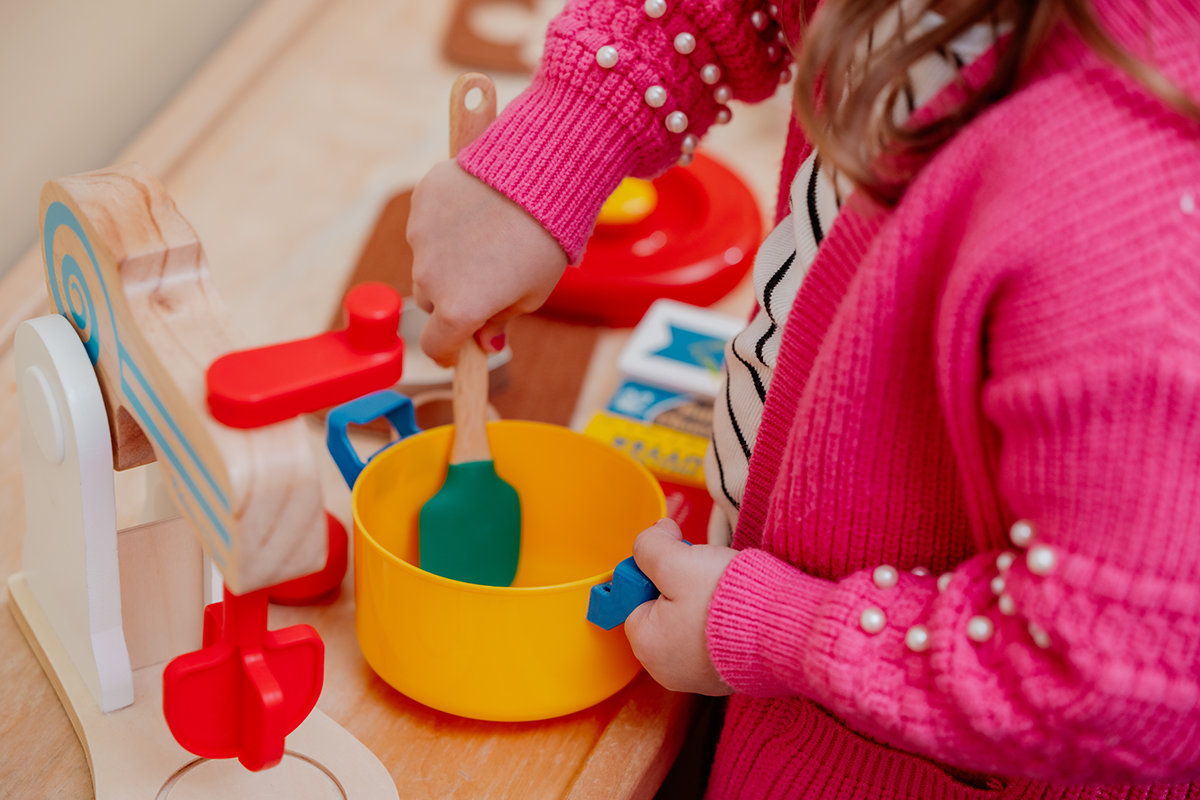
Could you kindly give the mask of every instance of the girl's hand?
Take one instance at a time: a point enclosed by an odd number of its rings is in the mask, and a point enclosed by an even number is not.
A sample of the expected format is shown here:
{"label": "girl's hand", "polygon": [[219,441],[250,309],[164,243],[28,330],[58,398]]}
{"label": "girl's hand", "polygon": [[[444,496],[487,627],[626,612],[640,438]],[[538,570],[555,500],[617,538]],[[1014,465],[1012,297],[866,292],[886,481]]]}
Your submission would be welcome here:
{"label": "girl's hand", "polygon": [[636,656],[656,680],[667,689],[715,696],[731,694],[732,690],[720,678],[708,654],[705,629],[709,603],[722,574],[738,552],[730,548],[714,546],[689,546],[683,543],[680,529],[672,520],[664,519],[639,534],[632,552],[638,565],[662,592],[661,596],[636,608],[625,621],[625,630]]}
{"label": "girl's hand", "polygon": [[566,253],[542,225],[519,206],[449,160],[437,164],[415,188],[406,234],[414,254],[413,271],[414,298],[420,307],[431,314],[421,336],[421,346],[429,356],[444,367],[452,364],[465,340],[477,331],[480,344],[488,352],[503,348],[502,334],[508,319],[538,309],[552,291],[567,264]]}

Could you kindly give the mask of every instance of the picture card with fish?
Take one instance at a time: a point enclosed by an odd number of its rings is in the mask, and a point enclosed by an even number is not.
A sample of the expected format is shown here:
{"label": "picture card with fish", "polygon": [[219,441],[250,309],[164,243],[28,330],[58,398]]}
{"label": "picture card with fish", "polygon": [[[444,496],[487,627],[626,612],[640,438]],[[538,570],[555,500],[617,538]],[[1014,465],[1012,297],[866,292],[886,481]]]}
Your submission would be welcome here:
{"label": "picture card with fish", "polygon": [[618,369],[631,379],[648,384],[691,394],[711,401],[718,392],[726,342],[744,328],[744,321],[717,312],[667,299],[661,299],[654,302],[637,326],[618,359]]}

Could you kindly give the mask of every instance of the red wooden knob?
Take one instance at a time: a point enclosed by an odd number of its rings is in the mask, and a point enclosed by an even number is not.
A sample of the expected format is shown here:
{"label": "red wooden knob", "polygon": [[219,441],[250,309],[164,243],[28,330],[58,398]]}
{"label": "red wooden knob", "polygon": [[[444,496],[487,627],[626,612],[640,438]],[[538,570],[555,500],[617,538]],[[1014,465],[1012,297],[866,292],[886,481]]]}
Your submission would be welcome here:
{"label": "red wooden knob", "polygon": [[399,337],[398,330],[401,312],[401,299],[395,289],[380,283],[364,283],[354,287],[346,294],[344,304],[347,320],[347,332],[350,346],[357,351],[365,353],[385,352],[394,348]]}

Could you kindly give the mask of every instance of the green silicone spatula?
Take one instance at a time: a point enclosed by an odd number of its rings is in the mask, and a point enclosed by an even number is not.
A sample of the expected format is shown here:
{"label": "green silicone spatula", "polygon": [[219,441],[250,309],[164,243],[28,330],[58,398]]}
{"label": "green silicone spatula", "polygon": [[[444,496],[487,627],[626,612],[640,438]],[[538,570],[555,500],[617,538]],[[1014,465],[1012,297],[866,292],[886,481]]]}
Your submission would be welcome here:
{"label": "green silicone spatula", "polygon": [[[457,580],[484,585],[509,586],[515,577],[520,553],[521,515],[520,501],[515,489],[496,474],[487,437],[486,422],[488,375],[486,355],[472,338],[461,348],[454,371],[453,394],[455,437],[443,487],[423,507],[420,514],[420,565],[423,570]],[[461,76],[452,87],[450,113],[451,157],[470,142],[495,118],[495,90],[490,78],[476,72]],[[482,100],[472,108],[465,106],[472,88],[482,91]]]}

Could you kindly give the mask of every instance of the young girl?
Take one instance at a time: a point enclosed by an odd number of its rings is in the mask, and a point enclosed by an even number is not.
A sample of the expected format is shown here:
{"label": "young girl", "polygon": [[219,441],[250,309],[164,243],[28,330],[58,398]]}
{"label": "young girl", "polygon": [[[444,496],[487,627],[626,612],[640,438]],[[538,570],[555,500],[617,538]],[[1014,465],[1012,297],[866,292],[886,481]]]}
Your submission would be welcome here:
{"label": "young girl", "polygon": [[709,786],[711,798],[1200,798],[1200,725],[1200,107],[1200,8],[1194,0],[945,0],[830,0],[820,10],[781,0],[577,0],[552,25],[536,81],[456,163],[442,163],[418,186],[409,229],[418,301],[434,313],[421,345],[444,364],[473,332],[498,349],[506,320],[541,305],[568,261],[578,260],[601,203],[623,176],[651,176],[690,154],[709,125],[729,121],[728,99],[761,100],[787,75],[789,48],[798,57],[797,115],[784,159],[780,222],[757,254],[753,277],[760,307],[747,330],[731,343],[706,474],[733,529],[733,547],[686,547],[666,521],[640,535],[634,556],[664,594],[635,611],[625,626],[637,656],[668,689],[731,695]]}

